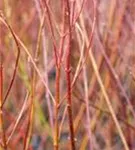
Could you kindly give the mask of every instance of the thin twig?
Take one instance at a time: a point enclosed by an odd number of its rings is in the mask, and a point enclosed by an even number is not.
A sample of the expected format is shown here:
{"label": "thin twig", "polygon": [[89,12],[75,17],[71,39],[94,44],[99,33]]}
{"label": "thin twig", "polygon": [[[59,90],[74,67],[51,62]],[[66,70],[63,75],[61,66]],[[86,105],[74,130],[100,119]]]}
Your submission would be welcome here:
{"label": "thin twig", "polygon": [[72,37],[71,28],[70,16],[71,18],[70,14],[71,16],[70,11],[70,4],[69,0],[66,0],[65,3],[65,4],[67,8],[66,8],[67,13],[68,29],[69,33],[68,38],[68,45],[66,55],[66,72],[67,88],[67,107],[68,113],[69,123],[70,133],[71,149],[73,150],[77,149],[75,147],[74,129],[73,124],[72,107],[72,101],[71,94],[72,96],[71,91],[71,80],[70,73],[71,69],[70,67],[71,63],[70,65],[71,61],[70,63],[71,53],[71,41]]}

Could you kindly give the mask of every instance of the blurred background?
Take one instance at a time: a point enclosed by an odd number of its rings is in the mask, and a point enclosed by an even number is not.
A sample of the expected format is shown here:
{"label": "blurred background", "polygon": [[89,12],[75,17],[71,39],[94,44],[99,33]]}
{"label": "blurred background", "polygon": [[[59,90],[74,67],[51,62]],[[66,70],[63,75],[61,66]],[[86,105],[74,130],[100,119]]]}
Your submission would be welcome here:
{"label": "blurred background", "polygon": [[[2,107],[0,108],[3,113],[0,117],[1,126],[0,127],[0,143],[1,149],[18,150],[53,150],[55,140],[54,135],[58,130],[58,144],[60,150],[71,150],[70,138],[70,134],[69,114],[67,110],[67,106],[68,100],[66,96],[68,87],[66,67],[67,53],[68,45],[70,45],[70,56],[71,98],[72,120],[74,128],[74,142],[77,150],[135,150],[135,92],[135,0],[69,0],[70,12],[68,12],[68,8],[66,4],[67,0],[0,0],[0,9],[1,13],[0,18],[0,61],[1,65],[0,69],[1,75],[0,90],[1,88],[0,105],[3,103]],[[71,25],[71,34],[68,30]],[[67,40],[71,35],[71,41]],[[59,63],[60,70],[56,64]],[[70,16],[70,26],[68,22]]]}

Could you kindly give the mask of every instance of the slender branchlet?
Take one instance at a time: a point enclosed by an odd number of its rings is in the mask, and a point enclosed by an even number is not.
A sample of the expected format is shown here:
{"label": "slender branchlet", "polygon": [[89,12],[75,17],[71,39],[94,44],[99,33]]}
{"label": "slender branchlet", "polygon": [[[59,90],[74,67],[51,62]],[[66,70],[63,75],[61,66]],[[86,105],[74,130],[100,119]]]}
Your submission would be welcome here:
{"label": "slender branchlet", "polygon": [[70,4],[69,0],[66,0],[65,2],[67,14],[68,30],[69,31],[68,38],[68,45],[66,51],[66,72],[67,88],[67,107],[68,113],[69,123],[70,133],[71,149],[74,150],[75,150],[75,145],[74,130],[73,123],[72,108],[72,101],[71,86],[71,78],[70,74],[71,70],[71,47],[72,49],[71,44],[72,37],[71,26],[71,21],[70,19],[71,15]]}
{"label": "slender branchlet", "polygon": [[[8,150],[7,149],[6,139],[4,126],[3,111],[2,107],[3,99],[3,66],[1,60],[0,63],[0,132],[2,140],[4,150]],[[1,52],[0,54],[1,56]]]}

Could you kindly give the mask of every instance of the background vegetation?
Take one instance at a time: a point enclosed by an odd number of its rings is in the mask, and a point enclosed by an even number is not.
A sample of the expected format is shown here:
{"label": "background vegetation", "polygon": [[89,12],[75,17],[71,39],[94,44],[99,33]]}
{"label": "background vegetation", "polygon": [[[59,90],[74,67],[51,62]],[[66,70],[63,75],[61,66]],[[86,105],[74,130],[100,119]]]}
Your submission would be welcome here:
{"label": "background vegetation", "polygon": [[67,150],[88,150],[135,150],[135,145],[134,139],[135,135],[135,74],[135,0],[38,0],[1,0],[0,3],[0,113],[0,149],[9,150]]}

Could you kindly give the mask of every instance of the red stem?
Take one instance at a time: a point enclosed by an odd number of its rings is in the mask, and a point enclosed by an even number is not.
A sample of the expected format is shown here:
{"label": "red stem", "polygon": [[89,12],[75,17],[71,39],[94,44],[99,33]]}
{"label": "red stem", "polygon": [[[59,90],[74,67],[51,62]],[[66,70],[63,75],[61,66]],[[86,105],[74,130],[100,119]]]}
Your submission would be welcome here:
{"label": "red stem", "polygon": [[3,117],[3,111],[1,105],[2,107],[3,95],[3,69],[2,62],[0,62],[0,130],[2,137],[3,146],[4,150],[7,150],[6,137],[5,136],[4,123],[3,120],[4,122]]}
{"label": "red stem", "polygon": [[69,0],[66,0],[65,2],[67,11],[67,15],[68,27],[69,32],[68,39],[69,44],[68,45],[66,57],[66,72],[67,88],[67,105],[68,115],[69,121],[70,135],[71,149],[74,150],[75,150],[74,132],[73,123],[72,110],[72,106],[71,91],[71,82],[70,71],[71,71],[70,67],[71,61],[70,63],[71,55],[71,40],[72,36],[71,29],[70,14],[70,5]]}
{"label": "red stem", "polygon": [[19,44],[13,31],[11,27],[6,20],[2,14],[0,14],[1,17],[4,24],[9,30],[12,35],[17,47],[17,51],[18,51],[16,60],[15,67],[13,73],[12,78],[6,93],[4,99],[3,99],[1,107],[3,107],[4,104],[12,88],[15,78],[18,65],[19,61],[20,53],[20,49]]}

